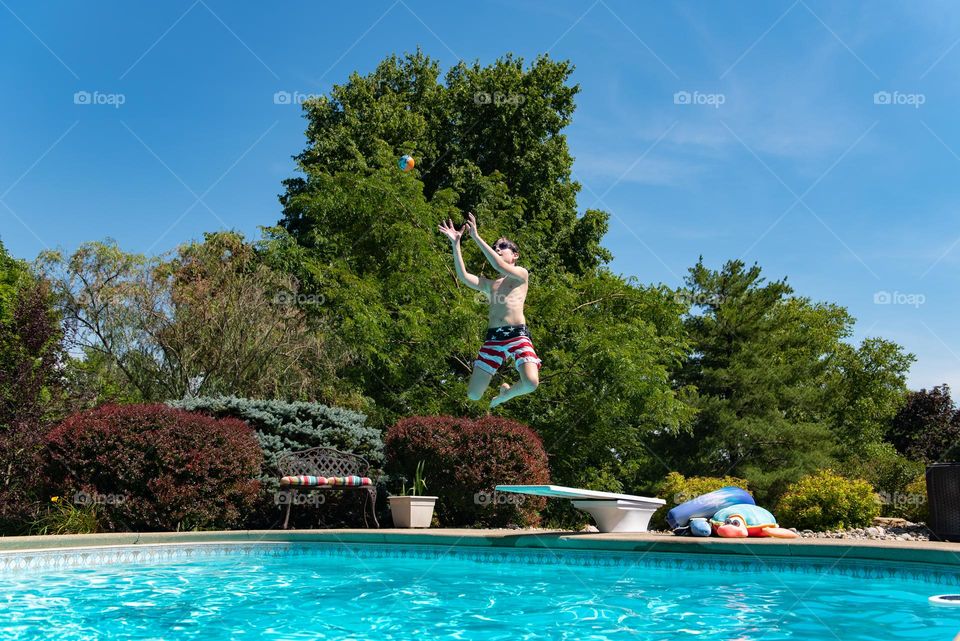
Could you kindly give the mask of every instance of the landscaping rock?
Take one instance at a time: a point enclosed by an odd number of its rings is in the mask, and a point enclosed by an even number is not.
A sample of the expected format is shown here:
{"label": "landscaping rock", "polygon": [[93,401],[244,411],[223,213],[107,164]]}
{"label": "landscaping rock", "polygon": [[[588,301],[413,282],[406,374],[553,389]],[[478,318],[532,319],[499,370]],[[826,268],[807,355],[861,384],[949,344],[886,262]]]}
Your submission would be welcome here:
{"label": "landscaping rock", "polygon": [[801,538],[842,539],[871,540],[922,541],[930,541],[930,533],[924,524],[917,524],[901,519],[887,519],[887,526],[875,525],[864,529],[858,528],[843,531],[817,532],[810,530],[803,530],[799,532]]}

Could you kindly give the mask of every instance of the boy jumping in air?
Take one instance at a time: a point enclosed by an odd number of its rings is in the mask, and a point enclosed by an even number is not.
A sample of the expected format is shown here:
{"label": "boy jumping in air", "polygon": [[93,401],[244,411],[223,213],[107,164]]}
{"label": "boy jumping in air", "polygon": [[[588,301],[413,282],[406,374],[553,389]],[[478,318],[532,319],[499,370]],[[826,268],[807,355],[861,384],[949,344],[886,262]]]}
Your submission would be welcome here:
{"label": "boy jumping in air", "polygon": [[[507,238],[499,238],[492,248],[479,236],[475,216],[468,212],[468,220],[458,231],[449,219],[439,226],[439,230],[451,240],[457,277],[468,287],[485,294],[489,301],[488,328],[485,341],[475,362],[467,393],[470,399],[476,401],[481,399],[491,380],[505,360],[513,359],[521,380],[513,385],[502,384],[498,394],[490,403],[491,409],[517,396],[533,392],[538,386],[541,361],[536,354],[525,322],[523,308],[528,288],[528,271],[516,265],[519,255],[518,246]],[[468,273],[465,268],[460,243],[464,230],[469,233],[500,277],[494,280]]]}

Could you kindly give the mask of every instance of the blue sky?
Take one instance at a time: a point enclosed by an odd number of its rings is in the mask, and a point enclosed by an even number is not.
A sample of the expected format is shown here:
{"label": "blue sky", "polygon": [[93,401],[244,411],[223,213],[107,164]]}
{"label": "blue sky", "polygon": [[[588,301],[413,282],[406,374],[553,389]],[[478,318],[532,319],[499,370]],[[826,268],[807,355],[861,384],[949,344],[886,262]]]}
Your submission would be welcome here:
{"label": "blue sky", "polygon": [[508,51],[529,59],[543,52],[573,61],[581,90],[573,125],[567,130],[577,179],[584,184],[579,207],[605,209],[613,215],[606,244],[616,256],[612,269],[645,282],[677,286],[701,253],[712,268],[733,257],[760,264],[768,278],[786,277],[800,295],[845,305],[857,319],[854,341],[871,335],[893,339],[918,356],[908,381],[914,389],[946,382],[960,390],[960,298],[953,291],[960,262],[960,82],[960,6],[946,1],[841,3],[810,0],[758,2],[508,1],[462,3],[391,0],[351,3],[281,2],[272,6],[217,0],[173,0],[161,3],[42,3],[0,0],[0,80],[5,88],[0,103],[0,238],[15,256],[31,259],[46,247],[71,250],[83,241],[114,237],[126,250],[157,253],[225,226],[256,237],[258,226],[277,222],[280,181],[294,174],[292,155],[302,150],[304,121],[296,104],[275,104],[274,94],[323,94],[353,71],[367,73],[386,55],[422,48],[446,69],[460,59],[487,64]]}

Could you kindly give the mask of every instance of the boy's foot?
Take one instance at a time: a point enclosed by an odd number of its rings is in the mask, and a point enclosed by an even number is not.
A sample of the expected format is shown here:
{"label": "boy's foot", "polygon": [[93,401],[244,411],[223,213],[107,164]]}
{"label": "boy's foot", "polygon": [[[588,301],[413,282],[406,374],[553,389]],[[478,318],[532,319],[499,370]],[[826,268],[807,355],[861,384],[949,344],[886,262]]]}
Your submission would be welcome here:
{"label": "boy's foot", "polygon": [[510,388],[510,384],[504,383],[500,387],[499,394],[491,400],[490,407],[491,409],[495,407],[509,399],[506,395]]}

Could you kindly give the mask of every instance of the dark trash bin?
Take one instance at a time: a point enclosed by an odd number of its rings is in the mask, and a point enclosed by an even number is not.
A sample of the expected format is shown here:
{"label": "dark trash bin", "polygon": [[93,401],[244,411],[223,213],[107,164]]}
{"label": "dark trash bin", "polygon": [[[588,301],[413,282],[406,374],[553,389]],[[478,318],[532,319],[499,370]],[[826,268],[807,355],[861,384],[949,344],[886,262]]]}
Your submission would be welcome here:
{"label": "dark trash bin", "polygon": [[927,525],[937,539],[948,541],[960,541],[960,462],[930,464],[926,469],[926,482],[928,501],[929,517]]}

